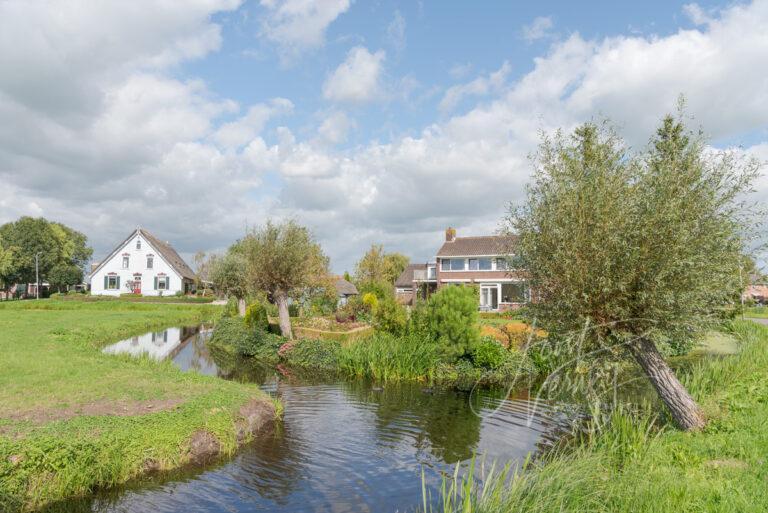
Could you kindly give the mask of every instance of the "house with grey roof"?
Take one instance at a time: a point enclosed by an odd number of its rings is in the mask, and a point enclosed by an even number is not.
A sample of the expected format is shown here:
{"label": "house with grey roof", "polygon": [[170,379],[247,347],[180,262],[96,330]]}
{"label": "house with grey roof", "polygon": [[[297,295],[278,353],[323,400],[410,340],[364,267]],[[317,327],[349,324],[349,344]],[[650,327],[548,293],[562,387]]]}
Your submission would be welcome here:
{"label": "house with grey roof", "polygon": [[518,308],[529,300],[529,292],[526,286],[523,273],[510,267],[510,257],[514,255],[515,236],[506,235],[457,237],[455,229],[449,227],[445,233],[445,241],[436,254],[434,263],[412,265],[402,273],[395,285],[398,296],[404,303],[411,303],[415,297],[425,297],[434,290],[453,285],[472,285],[478,287],[478,306],[481,311],[504,311]]}
{"label": "house with grey roof", "polygon": [[342,277],[343,276],[336,276],[334,283],[337,294],[338,300],[338,305],[341,306],[345,305],[350,297],[358,295],[358,291],[355,285]]}
{"label": "house with grey roof", "polygon": [[93,269],[89,277],[91,288],[91,294],[116,296],[127,293],[158,296],[192,292],[194,288],[195,276],[193,271],[168,241],[163,241],[139,226]]}

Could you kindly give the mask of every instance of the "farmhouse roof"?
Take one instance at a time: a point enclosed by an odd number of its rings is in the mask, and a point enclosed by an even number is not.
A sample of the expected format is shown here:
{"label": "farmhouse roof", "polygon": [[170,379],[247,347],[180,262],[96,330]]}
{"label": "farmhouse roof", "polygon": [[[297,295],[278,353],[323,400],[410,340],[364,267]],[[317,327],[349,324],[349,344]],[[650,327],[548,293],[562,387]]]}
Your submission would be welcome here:
{"label": "farmhouse roof", "polygon": [[130,235],[113,250],[107,258],[106,258],[92,270],[91,275],[93,275],[132,239],[138,234],[144,238],[157,253],[183,278],[192,280],[195,279],[195,274],[189,266],[170,244],[162,241],[146,230],[141,228],[136,228]]}

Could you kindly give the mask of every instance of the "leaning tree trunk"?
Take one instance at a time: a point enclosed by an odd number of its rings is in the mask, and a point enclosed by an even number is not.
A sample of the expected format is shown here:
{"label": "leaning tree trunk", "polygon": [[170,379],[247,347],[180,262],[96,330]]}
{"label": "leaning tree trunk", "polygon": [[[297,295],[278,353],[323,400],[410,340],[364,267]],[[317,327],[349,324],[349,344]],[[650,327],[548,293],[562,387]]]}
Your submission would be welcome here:
{"label": "leaning tree trunk", "polygon": [[281,292],[275,293],[275,300],[278,306],[279,322],[280,329],[283,336],[289,339],[293,339],[289,314],[287,294]]}
{"label": "leaning tree trunk", "polygon": [[645,338],[640,338],[629,345],[630,351],[649,379],[660,397],[669,410],[678,428],[689,431],[702,429],[705,425],[704,417],[698,405],[678,379],[673,371],[665,361],[653,342]]}
{"label": "leaning tree trunk", "polygon": [[238,312],[239,316],[244,317],[246,313],[246,302],[244,298],[238,298]]}

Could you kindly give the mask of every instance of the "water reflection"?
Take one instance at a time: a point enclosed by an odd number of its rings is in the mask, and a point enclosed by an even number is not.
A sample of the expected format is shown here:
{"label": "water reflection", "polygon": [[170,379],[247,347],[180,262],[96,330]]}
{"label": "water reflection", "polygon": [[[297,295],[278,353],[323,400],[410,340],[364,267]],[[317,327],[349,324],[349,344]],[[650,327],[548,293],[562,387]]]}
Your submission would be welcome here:
{"label": "water reflection", "polygon": [[[259,382],[264,390],[280,397],[286,408],[283,422],[242,451],[236,458],[215,468],[170,477],[163,482],[145,482],[82,501],[63,504],[63,511],[129,512],[159,511],[210,512],[218,511],[351,512],[387,512],[412,510],[421,503],[421,469],[427,466],[427,486],[436,498],[441,472],[451,472],[456,461],[465,463],[475,453],[488,460],[522,461],[528,453],[555,440],[559,416],[548,404],[537,404],[535,409],[525,392],[515,394],[487,391],[474,394],[450,390],[430,389],[418,384],[387,384],[382,386],[362,381],[346,381],[331,377],[307,376],[292,369],[277,370],[234,359],[225,353],[209,350],[205,343],[208,331],[168,330],[168,357],[182,369],[230,379]],[[138,346],[147,347],[141,336]]]}

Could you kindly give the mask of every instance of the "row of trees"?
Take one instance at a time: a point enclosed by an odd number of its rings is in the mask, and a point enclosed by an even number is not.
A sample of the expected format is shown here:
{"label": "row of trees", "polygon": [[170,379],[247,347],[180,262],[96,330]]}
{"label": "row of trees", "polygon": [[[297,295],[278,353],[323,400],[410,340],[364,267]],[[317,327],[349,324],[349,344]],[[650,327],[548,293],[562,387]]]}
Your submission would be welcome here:
{"label": "row of trees", "polygon": [[47,281],[54,289],[61,290],[70,285],[82,283],[84,271],[92,255],[92,250],[87,244],[87,239],[85,235],[60,223],[49,221],[43,218],[22,217],[16,221],[0,225],[0,283],[6,291],[14,283],[34,283],[36,278],[35,256],[38,255],[38,271],[40,282]]}

